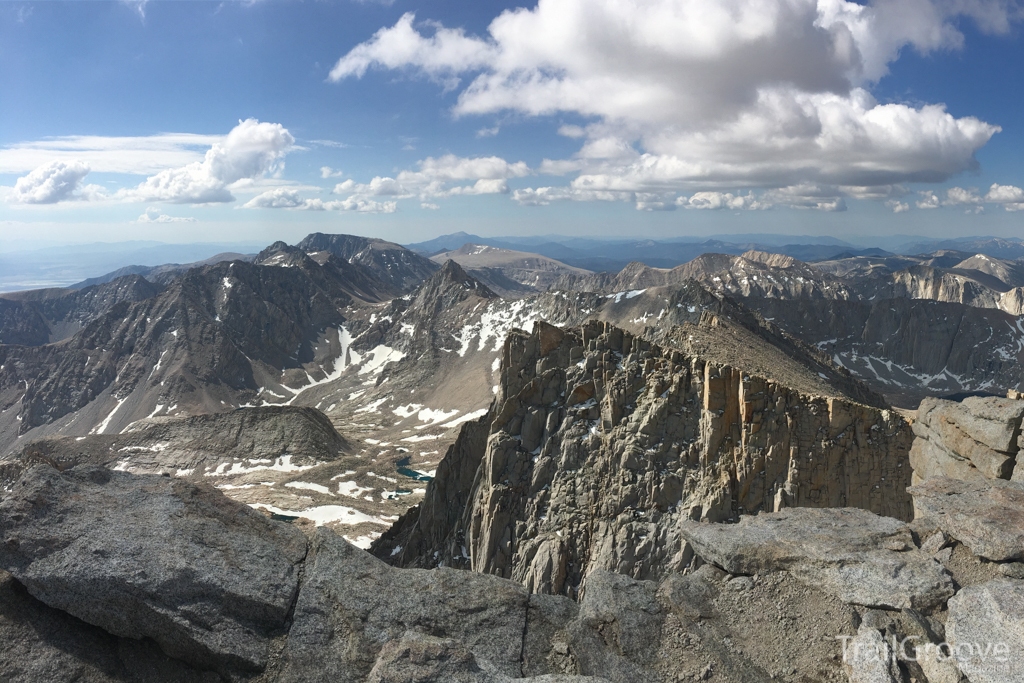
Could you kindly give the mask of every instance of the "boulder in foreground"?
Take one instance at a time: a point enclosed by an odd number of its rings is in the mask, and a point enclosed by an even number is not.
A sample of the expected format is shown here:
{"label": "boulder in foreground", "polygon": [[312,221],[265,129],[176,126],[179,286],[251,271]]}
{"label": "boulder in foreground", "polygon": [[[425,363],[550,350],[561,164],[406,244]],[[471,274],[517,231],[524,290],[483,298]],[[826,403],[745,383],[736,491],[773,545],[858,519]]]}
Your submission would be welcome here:
{"label": "boulder in foreground", "polygon": [[910,488],[916,511],[916,523],[940,529],[969,547],[975,555],[994,561],[1024,560],[1024,483],[995,480],[967,481],[945,478],[934,478]]}
{"label": "boulder in foreground", "polygon": [[1011,579],[996,579],[983,584],[963,589],[949,601],[949,615],[947,625],[947,637],[960,668],[972,683],[1018,683],[1024,679],[1024,582]]}
{"label": "boulder in foreground", "polygon": [[934,477],[948,477],[967,480],[1010,479],[1014,472],[1019,446],[1018,441],[1024,416],[1024,401],[998,397],[968,397],[962,403],[934,398],[926,398],[921,402],[913,428],[916,438],[910,453],[915,483]]}
{"label": "boulder in foreground", "polygon": [[230,500],[214,488],[167,477],[121,473],[94,466],[81,466],[63,473],[47,466],[37,466],[25,473],[0,503],[0,567],[10,572],[36,598],[119,637],[152,638],[169,655],[199,667],[218,670],[262,670],[267,664],[270,639],[282,634],[299,587],[299,570],[307,551],[307,540],[299,530],[270,520],[242,504]]}
{"label": "boulder in foreground", "polygon": [[909,527],[902,522],[855,508],[793,508],[783,511],[744,517],[737,524],[718,524],[680,521],[680,532],[692,546],[696,555],[732,573],[751,575],[772,571],[786,570],[805,582],[835,595],[846,603],[892,609],[931,609],[953,595],[953,582],[941,565],[916,547]]}

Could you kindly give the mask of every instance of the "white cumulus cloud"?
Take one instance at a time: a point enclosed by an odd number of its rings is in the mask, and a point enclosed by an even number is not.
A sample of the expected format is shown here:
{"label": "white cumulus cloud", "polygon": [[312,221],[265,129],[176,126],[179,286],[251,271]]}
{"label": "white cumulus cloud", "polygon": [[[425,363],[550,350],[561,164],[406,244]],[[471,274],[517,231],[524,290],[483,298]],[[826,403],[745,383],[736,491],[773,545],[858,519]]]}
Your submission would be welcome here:
{"label": "white cumulus cloud", "polygon": [[756,199],[752,193],[745,195],[737,195],[714,191],[695,192],[690,198],[683,197],[677,198],[677,204],[686,208],[710,210],[730,209],[735,210],[748,210],[769,208],[769,203]]}
{"label": "white cumulus cloud", "polygon": [[92,194],[98,193],[100,188],[93,186],[83,187],[82,181],[90,171],[89,166],[79,161],[52,161],[35,169],[17,180],[8,200],[14,203],[33,204],[52,204],[63,201],[88,198]]}
{"label": "white cumulus cloud", "polygon": [[966,189],[959,187],[952,187],[947,190],[947,198],[944,203],[948,205],[979,205],[984,201],[975,189]]}
{"label": "white cumulus cloud", "polygon": [[1008,211],[1020,211],[1024,210],[1024,189],[1010,185],[1001,185],[994,183],[985,196],[985,201],[991,203],[1002,205]]}
{"label": "white cumulus cloud", "polygon": [[461,29],[440,28],[430,37],[423,36],[413,26],[414,14],[406,12],[393,27],[382,29],[369,41],[356,47],[338,61],[330,73],[329,78],[335,81],[351,76],[361,77],[369,67],[377,65],[392,68],[414,65],[432,76],[445,76],[471,69],[486,67],[494,57],[493,48],[484,42],[467,36]]}
{"label": "white cumulus cloud", "polygon": [[267,174],[279,170],[283,158],[294,146],[294,137],[281,124],[260,122],[255,119],[240,121],[222,141],[216,142],[206,153],[202,161],[175,168],[167,169],[149,177],[135,188],[120,192],[119,196],[131,200],[195,204],[229,202],[235,200],[229,186],[236,182],[261,178]]}
{"label": "white cumulus cloud", "polygon": [[532,172],[524,162],[509,162],[499,157],[460,157],[450,154],[437,158],[429,157],[417,163],[417,170],[402,170],[396,177],[376,176],[368,183],[358,183],[351,179],[336,184],[331,193],[337,195],[349,195],[346,201],[365,202],[372,201],[376,198],[387,198],[393,201],[417,197],[423,204],[431,204],[433,199],[462,195],[504,194],[509,192],[508,179],[523,177]]}
{"label": "white cumulus cloud", "polygon": [[[956,118],[938,104],[918,106],[877,102],[869,90],[907,47],[922,53],[959,49],[965,39],[957,24],[966,16],[986,33],[1006,33],[1020,16],[1018,3],[1001,0],[876,0],[867,4],[838,0],[540,0],[533,9],[505,10],[492,21],[485,36],[472,36],[459,29],[417,22],[410,13],[342,56],[331,71],[332,81],[364,76],[370,68],[411,70],[459,90],[454,112],[461,116],[509,112],[532,116],[566,113],[593,119],[592,125],[561,125],[560,134],[586,140],[575,160],[580,174],[567,196],[606,192],[650,193],[740,187],[782,188],[810,183],[861,188],[910,182],[938,182],[976,166],[975,152],[1001,129],[971,116]],[[817,199],[815,208],[843,209],[842,201]],[[549,200],[553,193],[518,194],[520,201]]]}
{"label": "white cumulus cloud", "polygon": [[396,211],[398,204],[394,201],[379,202],[362,198],[355,198],[351,197],[344,200],[329,201],[325,202],[319,198],[303,198],[296,189],[284,188],[276,188],[264,192],[245,203],[242,208],[251,209],[281,209],[323,211],[351,211],[363,213],[392,213]]}
{"label": "white cumulus cloud", "polygon": [[929,190],[919,192],[920,199],[916,201],[916,206],[920,209],[936,209],[940,207],[942,203],[938,195],[934,192]]}

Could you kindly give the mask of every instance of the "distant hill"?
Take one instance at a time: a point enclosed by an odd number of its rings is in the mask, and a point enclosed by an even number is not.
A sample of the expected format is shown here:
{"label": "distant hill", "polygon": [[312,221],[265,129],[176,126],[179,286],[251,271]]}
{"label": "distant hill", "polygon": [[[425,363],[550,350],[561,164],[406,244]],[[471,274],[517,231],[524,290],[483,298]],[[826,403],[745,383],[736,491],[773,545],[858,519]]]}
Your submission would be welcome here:
{"label": "distant hill", "polygon": [[1013,237],[1006,238],[996,237],[966,237],[940,241],[925,241],[909,243],[899,248],[899,253],[910,255],[929,253],[942,250],[951,250],[981,254],[992,257],[1011,260],[1024,258],[1024,240]]}
{"label": "distant hill", "polygon": [[252,261],[255,255],[232,252],[223,252],[197,262],[182,264],[166,264],[155,266],[132,265],[121,268],[97,277],[87,279],[69,286],[69,289],[79,290],[94,285],[105,284],[126,275],[140,275],[152,281],[168,276],[172,277],[194,267],[219,263],[225,261]]}
{"label": "distant hill", "polygon": [[674,268],[707,253],[717,253],[739,255],[751,250],[778,253],[809,262],[836,258],[838,254],[857,255],[878,255],[879,249],[860,249],[844,241],[829,237],[778,235],[773,234],[727,235],[704,238],[641,239],[637,240],[578,238],[561,236],[511,237],[486,238],[462,232],[458,232],[408,246],[412,251],[432,257],[440,253],[455,251],[468,244],[486,246],[513,251],[526,252],[557,260],[569,266],[597,272],[618,272],[632,262],[641,262],[653,268]]}
{"label": "distant hill", "polygon": [[457,262],[471,274],[494,291],[504,296],[515,295],[519,293],[545,291],[556,281],[565,276],[580,276],[589,275],[590,271],[568,265],[560,261],[537,254],[483,245],[466,244],[456,250],[442,252],[431,257],[434,262],[442,264],[449,260]]}
{"label": "distant hill", "polygon": [[[30,289],[77,286],[88,286],[84,282],[99,284],[91,278],[102,279],[121,269],[152,267],[164,264],[191,264],[205,261],[226,254],[255,254],[266,244],[238,243],[202,243],[174,244],[135,241],[127,242],[83,244],[0,252],[0,293]],[[125,270],[122,274],[143,274],[137,270]]]}

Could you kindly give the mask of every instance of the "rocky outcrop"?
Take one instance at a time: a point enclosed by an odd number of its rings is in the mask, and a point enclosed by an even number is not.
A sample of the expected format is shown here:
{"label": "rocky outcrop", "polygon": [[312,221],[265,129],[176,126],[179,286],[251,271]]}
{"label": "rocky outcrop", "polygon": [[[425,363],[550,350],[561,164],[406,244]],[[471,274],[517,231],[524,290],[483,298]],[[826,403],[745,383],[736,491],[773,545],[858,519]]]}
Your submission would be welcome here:
{"label": "rocky outcrop", "polygon": [[1024,560],[1024,483],[1015,482],[979,480],[966,481],[946,478],[932,478],[908,489],[914,498],[915,522],[923,528],[937,528],[970,548],[973,554],[994,561]]}
{"label": "rocky outcrop", "polygon": [[1024,680],[1024,581],[1008,579],[997,579],[983,584],[966,588],[949,601],[949,614],[946,631],[952,650],[960,669],[972,683],[1009,683]]}
{"label": "rocky outcrop", "polygon": [[0,565],[21,582],[36,599],[123,638],[151,637],[169,655],[199,667],[226,671],[263,669],[267,665],[272,638],[282,635],[298,590],[300,567],[308,549],[304,535],[295,528],[275,523],[210,488],[160,476],[139,477],[94,466],[77,467],[63,474],[41,465],[27,472],[0,504]]}
{"label": "rocky outcrop", "polygon": [[[745,513],[799,506],[825,507],[854,506],[909,520],[909,428],[896,414],[832,398],[805,396],[772,382],[652,344],[601,322],[568,331],[537,323],[532,334],[513,333],[505,343],[501,386],[485,449],[470,490],[450,500],[469,500],[456,526],[421,525],[408,533],[396,529],[390,541],[379,542],[374,551],[383,558],[398,557],[405,566],[469,565],[475,570],[517,580],[534,592],[575,595],[587,575],[600,568],[645,580],[685,566],[691,558],[677,523],[683,519],[728,520]],[[428,487],[427,499],[440,487],[457,490],[439,475]],[[432,544],[427,538],[465,539],[460,543]],[[398,538],[408,539],[400,551]],[[406,524],[417,525],[411,514]]]}
{"label": "rocky outcrop", "polygon": [[12,458],[0,461],[0,486],[8,486],[26,469],[36,464],[47,464],[64,471],[79,464],[97,464],[135,473],[168,474],[184,477],[218,474],[226,476],[232,469],[250,469],[262,464],[269,470],[276,462],[279,469],[303,469],[351,451],[352,447],[321,411],[309,407],[267,406],[256,408],[242,408],[231,412],[182,417],[163,417],[144,419],[130,425],[121,434],[80,437],[52,437],[29,443]]}
{"label": "rocky outcrop", "polygon": [[[380,649],[386,642],[399,649],[415,647],[409,640],[427,635],[443,640],[431,643],[449,656],[435,655],[435,659],[459,659],[457,673],[483,672],[494,676],[519,677],[529,595],[519,586],[487,576],[452,569],[397,571],[325,530],[319,530],[314,538],[304,580],[284,654],[285,663],[280,682],[354,681],[367,679],[373,669],[394,667],[395,652]],[[429,625],[426,634],[420,630],[420,625]]]}
{"label": "rocky outcrop", "polygon": [[752,575],[785,569],[799,579],[833,594],[846,603],[890,609],[932,609],[953,595],[952,579],[939,563],[916,547],[910,528],[903,522],[856,509],[815,509],[803,508],[742,518],[738,524],[712,524],[680,521],[680,531],[697,556],[735,574]]}
{"label": "rocky outcrop", "polygon": [[8,573],[0,571],[0,652],[0,680],[13,683],[45,681],[80,681],[84,683],[126,683],[130,681],[161,683],[217,683],[223,679],[214,672],[197,669],[167,655],[151,640],[117,637],[98,627],[87,624],[63,611],[48,607],[34,598]]}
{"label": "rocky outcrop", "polygon": [[990,479],[1010,479],[1015,471],[1016,460],[1020,447],[1021,424],[1024,419],[1024,400],[994,397],[969,397],[960,402],[929,398],[922,401],[913,428],[916,437],[910,454],[915,483],[933,477],[949,477],[966,481]]}
{"label": "rocky outcrop", "polygon": [[0,565],[15,577],[0,573],[0,672],[12,680],[155,681],[245,680],[261,683],[300,681],[456,681],[462,683],[633,683],[637,681],[719,680],[740,683],[811,680],[838,683],[843,679],[835,636],[854,632],[858,613],[822,591],[794,580],[788,572],[733,578],[708,565],[689,575],[669,573],[657,584],[599,570],[590,573],[577,603],[563,596],[532,595],[518,582],[450,568],[427,570],[392,568],[320,527],[309,541],[290,525],[268,520],[213,490],[160,476],[123,474],[85,465],[62,473],[43,465],[30,471],[0,502]]}

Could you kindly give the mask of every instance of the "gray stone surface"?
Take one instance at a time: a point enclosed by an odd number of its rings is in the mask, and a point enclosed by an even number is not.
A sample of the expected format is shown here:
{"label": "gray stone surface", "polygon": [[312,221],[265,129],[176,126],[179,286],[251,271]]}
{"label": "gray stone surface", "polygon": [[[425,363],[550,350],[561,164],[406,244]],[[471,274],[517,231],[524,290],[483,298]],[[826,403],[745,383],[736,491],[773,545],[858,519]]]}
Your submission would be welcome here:
{"label": "gray stone surface", "polygon": [[997,397],[968,397],[961,403],[935,398],[926,398],[921,402],[913,429],[917,437],[912,448],[911,457],[916,482],[932,477],[941,476],[969,480],[984,478],[991,479],[1009,479],[1014,470],[1024,409],[1024,401]]}
{"label": "gray stone surface", "polygon": [[940,529],[969,547],[975,555],[994,561],[1024,560],[1024,483],[997,480],[965,481],[946,478],[933,478],[908,489],[914,498],[917,522]]}
{"label": "gray stone surface", "polygon": [[378,557],[401,566],[459,566],[519,581],[531,591],[574,596],[592,571],[606,570],[649,581],[686,567],[691,557],[676,527],[679,519],[729,520],[745,513],[789,507],[858,507],[899,518],[911,519],[909,448],[913,434],[897,413],[827,396],[808,396],[774,381],[657,344],[606,323],[592,321],[575,330],[537,323],[531,334],[513,332],[503,349],[500,390],[492,411],[488,438],[468,438],[448,455],[427,490],[418,520],[412,513],[372,547]]}
{"label": "gray stone surface", "polygon": [[949,601],[949,614],[946,627],[946,634],[960,668],[972,683],[1018,683],[1024,679],[1024,581],[1003,578],[963,589]]}
{"label": "gray stone surface", "polygon": [[275,523],[249,508],[226,498],[213,488],[160,476],[136,476],[86,465],[61,473],[45,465],[30,469],[0,503],[0,567],[10,572],[39,600],[121,637],[154,639],[167,654],[201,667],[220,670],[261,669],[267,664],[269,640],[282,634],[298,590],[299,566],[306,554],[307,539],[295,528]]}
{"label": "gray stone surface", "polygon": [[222,680],[216,673],[199,671],[167,656],[153,642],[117,637],[61,611],[47,606],[34,598],[6,572],[0,571],[0,681],[7,683],[31,683],[55,681],[74,681],[78,683],[215,683]]}
{"label": "gray stone surface", "polygon": [[893,649],[878,630],[862,623],[856,636],[845,644],[843,659],[843,665],[851,683],[900,683],[904,680],[894,656]]}
{"label": "gray stone surface", "polygon": [[[459,659],[466,667],[470,661],[484,673],[513,677],[519,675],[529,594],[519,585],[493,577],[450,569],[428,570],[396,570],[321,528],[315,535],[284,656],[286,661],[280,681],[360,681],[369,676],[386,642],[416,639],[415,632],[431,636],[441,641],[419,641],[429,652],[447,652],[442,657]],[[407,655],[391,650],[383,655],[398,664]]]}
{"label": "gray stone surface", "polygon": [[961,403],[964,413],[958,426],[971,437],[997,451],[1009,452],[1016,449],[1016,440],[1020,432],[1021,421],[1024,416],[1024,401],[999,397],[982,397],[974,396],[965,398]]}
{"label": "gray stone surface", "polygon": [[909,527],[900,521],[852,508],[830,509],[794,508],[780,512],[744,517],[736,524],[715,524],[681,521],[679,528],[698,556],[732,573],[751,575],[768,571],[788,570],[799,579],[834,594],[847,603],[888,608],[929,608],[940,604],[953,594],[952,580],[940,564],[915,547]]}

